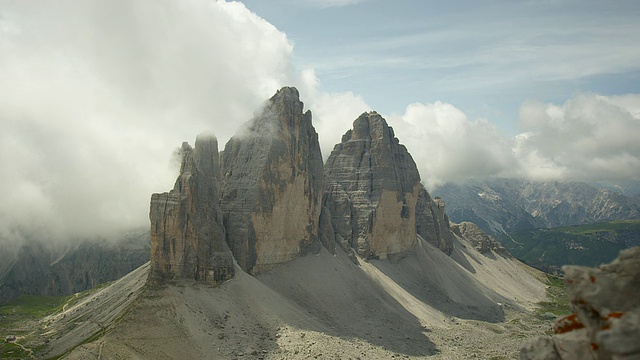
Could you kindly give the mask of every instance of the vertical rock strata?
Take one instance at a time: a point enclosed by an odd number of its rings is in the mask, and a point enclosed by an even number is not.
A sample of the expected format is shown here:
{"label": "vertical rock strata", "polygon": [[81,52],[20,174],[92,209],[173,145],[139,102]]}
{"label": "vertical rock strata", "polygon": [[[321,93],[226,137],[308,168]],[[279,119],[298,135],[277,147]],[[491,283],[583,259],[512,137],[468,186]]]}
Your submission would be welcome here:
{"label": "vertical rock strata", "polygon": [[182,277],[216,284],[234,276],[234,260],[245,272],[256,274],[325,246],[333,254],[335,242],[352,255],[352,249],[363,258],[381,258],[406,252],[414,246],[417,234],[447,253],[451,253],[453,237],[442,201],[431,198],[421,183],[417,168],[412,158],[383,118],[375,112],[363,113],[335,147],[324,168],[317,135],[311,121],[311,111],[303,112],[303,105],[295,88],[285,87],[278,91],[248,123],[227,143],[223,152],[218,156],[217,141],[213,136],[198,136],[194,149],[183,143],[181,171],[173,190],[167,193],[152,195],[150,212],[152,244],[151,255],[152,280]]}
{"label": "vertical rock strata", "polygon": [[303,113],[303,105],[295,88],[284,87],[266,102],[262,110],[228,142],[221,156],[221,184],[220,205],[223,212],[228,244],[239,265],[247,272],[254,273],[268,269],[274,265],[291,260],[305,253],[312,246],[318,246],[319,224],[321,206],[323,165],[317,134],[312,125],[310,111]]}
{"label": "vertical rock strata", "polygon": [[209,135],[199,135],[193,148],[187,143],[181,144],[182,160],[180,172],[173,189],[169,193],[153,194],[151,198],[150,214],[151,226],[151,282],[162,279],[189,278],[214,285],[234,276],[233,257],[225,241],[225,231],[222,221],[222,214],[218,206],[218,196],[216,186],[219,170],[219,160],[216,137]]}
{"label": "vertical rock strata", "polygon": [[353,128],[344,135],[341,142],[335,146],[325,166],[324,204],[332,215],[331,219],[335,232],[336,241],[346,250],[353,249],[365,259],[374,257],[385,258],[389,255],[400,254],[408,250],[414,245],[418,230],[435,243],[439,243],[448,230],[448,219],[444,225],[444,214],[432,200],[420,182],[420,178],[416,165],[407,150],[395,136],[393,130],[377,112],[369,112],[361,115],[353,124]]}
{"label": "vertical rock strata", "polygon": [[416,209],[417,221],[416,219],[417,232],[422,238],[450,256],[453,249],[453,244],[454,236],[451,231],[449,218],[445,212],[445,203],[441,198],[437,197],[432,199],[424,187],[422,187],[419,194]]}

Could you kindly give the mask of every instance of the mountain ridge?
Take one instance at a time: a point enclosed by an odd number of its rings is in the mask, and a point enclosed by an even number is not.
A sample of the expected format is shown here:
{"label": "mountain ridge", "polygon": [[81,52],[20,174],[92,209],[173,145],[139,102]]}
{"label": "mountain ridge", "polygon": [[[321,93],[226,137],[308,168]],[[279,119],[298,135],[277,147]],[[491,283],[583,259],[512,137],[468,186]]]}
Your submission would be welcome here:
{"label": "mountain ridge", "polygon": [[512,231],[540,228],[548,228],[616,220],[640,219],[640,203],[637,198],[627,197],[620,193],[605,189],[598,189],[584,182],[532,181],[521,179],[496,178],[481,180],[471,180],[460,184],[448,183],[432,191],[447,201],[450,219],[455,222],[469,221],[475,223],[486,232],[497,237]]}
{"label": "mountain ridge", "polygon": [[[68,359],[93,357],[184,358],[272,358],[343,357],[386,358],[398,356],[449,356],[455,342],[471,333],[497,340],[502,332],[518,329],[530,335],[544,332],[544,323],[529,313],[545,296],[544,275],[512,257],[489,236],[470,224],[451,225],[442,199],[430,196],[422,184],[414,160],[379,113],[370,112],[360,115],[329,157],[328,166],[323,166],[310,111],[305,111],[296,88],[284,88],[275,93],[218,155],[214,137],[198,136],[194,147],[183,143],[181,169],[172,191],[150,196],[151,263],[50,318],[34,339],[45,357],[64,355]],[[474,335],[465,340],[464,345],[495,356],[520,350],[518,338],[482,345]],[[536,323],[524,329],[513,319]],[[456,339],[447,338],[452,331]]]}

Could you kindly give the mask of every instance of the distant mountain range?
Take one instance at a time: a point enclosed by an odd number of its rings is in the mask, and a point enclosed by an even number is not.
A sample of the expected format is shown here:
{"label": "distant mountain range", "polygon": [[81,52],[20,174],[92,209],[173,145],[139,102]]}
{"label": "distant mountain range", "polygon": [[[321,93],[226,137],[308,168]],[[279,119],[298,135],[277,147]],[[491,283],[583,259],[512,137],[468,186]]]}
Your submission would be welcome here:
{"label": "distant mountain range", "polygon": [[0,253],[0,304],[15,298],[20,295],[46,295],[55,296],[66,295],[90,289],[97,285],[118,279],[147,262],[150,257],[150,235],[148,229],[139,229],[124,234],[118,239],[108,241],[104,239],[82,242],[74,246],[58,247],[49,245],[37,240],[30,240],[21,245],[13,255],[8,252]]}
{"label": "distant mountain range", "polygon": [[[611,184],[597,184],[610,189],[599,188],[583,182],[539,182],[520,179],[498,179],[474,180],[460,184],[448,183],[431,192],[445,201],[449,218],[456,223],[467,221],[475,223],[484,231],[498,237],[510,232],[541,228],[547,228],[621,220],[640,219],[640,197],[634,193],[635,183],[631,182],[622,187]],[[627,196],[622,192],[622,188],[626,189],[626,193],[635,195]],[[610,190],[615,188],[621,189],[620,191]]]}

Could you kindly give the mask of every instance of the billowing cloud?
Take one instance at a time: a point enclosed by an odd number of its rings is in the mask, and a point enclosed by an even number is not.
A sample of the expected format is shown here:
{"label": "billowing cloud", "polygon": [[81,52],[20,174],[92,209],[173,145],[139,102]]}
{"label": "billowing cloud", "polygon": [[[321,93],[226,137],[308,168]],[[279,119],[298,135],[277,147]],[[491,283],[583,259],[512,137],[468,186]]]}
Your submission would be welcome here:
{"label": "billowing cloud", "polygon": [[390,124],[394,126],[396,133],[412,154],[427,187],[432,188],[443,182],[496,176],[509,177],[521,177],[536,180],[564,180],[595,181],[640,180],[640,95],[634,94],[610,97],[592,94],[579,94],[561,105],[548,104],[532,101],[524,103],[520,110],[520,127],[522,132],[513,138],[507,137],[486,120],[471,120],[462,111],[447,103],[438,102],[431,104],[414,103],[408,106],[404,114],[390,117]]}
{"label": "billowing cloud", "polygon": [[548,177],[577,180],[636,180],[640,178],[640,115],[640,95],[632,95],[608,97],[591,94],[579,94],[561,106],[536,102],[525,103],[520,109],[520,125],[525,132],[516,139],[515,152],[520,164],[520,173],[529,178]]}
{"label": "billowing cloud", "polygon": [[480,177],[495,176],[503,174],[515,164],[511,150],[511,141],[505,138],[494,125],[485,120],[470,120],[462,111],[447,103],[436,102],[431,104],[414,103],[409,105],[403,115],[395,115],[390,118],[390,123],[401,142],[405,144],[412,155],[419,169],[422,179],[430,189],[446,181],[462,180],[472,177]]}
{"label": "billowing cloud", "polygon": [[[324,139],[336,142],[328,134],[348,117],[353,121],[357,115],[347,109],[363,107],[363,100],[352,94],[325,94],[316,89],[320,85],[311,70],[300,73],[291,64],[292,45],[287,36],[237,2],[199,0],[187,1],[68,1],[5,2],[0,10],[0,164],[0,244],[26,236],[50,241],[111,235],[129,228],[147,225],[150,193],[170,190],[177,174],[177,168],[170,161],[172,152],[184,141],[192,141],[202,130],[216,133],[222,149],[227,139],[282,85],[299,86],[307,108],[313,109],[315,122],[320,131],[324,149],[331,149]],[[351,127],[348,121],[341,133]]]}
{"label": "billowing cloud", "polygon": [[292,47],[285,35],[238,3],[195,1],[132,2],[128,1],[66,1],[53,3],[43,2],[16,2],[2,8],[0,34],[0,161],[3,170],[0,174],[0,236],[6,240],[30,232],[32,236],[56,239],[102,235],[147,223],[149,193],[170,189],[175,178],[175,169],[169,165],[170,154],[182,141],[191,140],[202,130],[213,130],[223,141],[231,136],[240,123],[250,118],[253,110],[280,86],[288,83],[293,73],[289,60]]}

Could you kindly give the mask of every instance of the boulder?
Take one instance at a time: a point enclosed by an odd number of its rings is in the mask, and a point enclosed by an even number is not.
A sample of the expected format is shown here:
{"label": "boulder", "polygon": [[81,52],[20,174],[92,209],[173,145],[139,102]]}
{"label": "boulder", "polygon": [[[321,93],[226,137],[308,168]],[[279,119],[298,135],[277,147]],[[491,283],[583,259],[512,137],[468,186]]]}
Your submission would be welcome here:
{"label": "boulder", "polygon": [[222,212],[218,206],[217,181],[219,170],[219,157],[217,147],[217,139],[211,135],[202,134],[196,138],[195,149],[185,142],[181,148],[182,161],[179,175],[172,190],[168,193],[153,194],[151,198],[150,214],[151,228],[151,274],[149,278],[151,282],[177,278],[188,278],[215,285],[231,278],[234,274],[233,258],[225,240]]}

